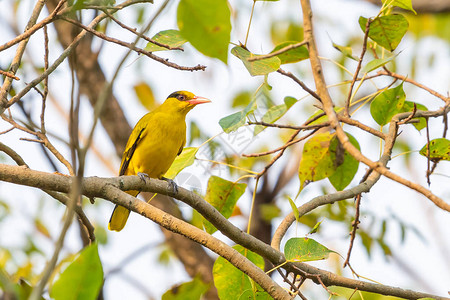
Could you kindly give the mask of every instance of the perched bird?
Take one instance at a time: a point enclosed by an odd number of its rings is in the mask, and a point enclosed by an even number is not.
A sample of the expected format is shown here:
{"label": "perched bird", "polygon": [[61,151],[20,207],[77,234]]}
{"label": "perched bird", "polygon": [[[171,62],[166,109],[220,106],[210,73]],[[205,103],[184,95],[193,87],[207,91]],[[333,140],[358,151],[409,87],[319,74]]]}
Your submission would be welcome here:
{"label": "perched bird", "polygon": [[[188,112],[199,104],[211,102],[210,100],[205,98],[196,96],[192,93],[185,91],[178,91],[169,95],[165,102],[151,112],[143,116],[138,122],[134,128],[129,138],[122,158],[119,176],[124,175],[139,175],[142,179],[145,176],[152,178],[164,179],[164,175],[175,159],[177,155],[181,153],[186,142],[186,126],[185,119]],[[118,231],[122,230],[126,223],[130,212],[127,208],[116,205],[110,219],[108,226],[109,230]],[[126,192],[135,197],[139,194],[139,191],[132,190]]]}

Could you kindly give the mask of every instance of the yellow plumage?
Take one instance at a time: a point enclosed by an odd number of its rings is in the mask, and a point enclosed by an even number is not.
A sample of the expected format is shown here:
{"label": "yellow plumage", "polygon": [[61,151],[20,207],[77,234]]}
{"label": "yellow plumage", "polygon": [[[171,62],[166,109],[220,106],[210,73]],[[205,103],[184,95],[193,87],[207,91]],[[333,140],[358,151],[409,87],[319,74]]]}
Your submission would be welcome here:
{"label": "yellow plumage", "polygon": [[[129,138],[122,158],[120,171],[119,175],[136,175],[143,172],[152,178],[162,178],[175,159],[181,152],[186,142],[186,126],[185,119],[188,112],[198,104],[210,102],[208,99],[196,96],[190,92],[182,91],[172,93],[164,103],[154,110],[141,118],[134,128]],[[110,219],[108,227],[111,230],[118,231],[122,230],[125,225],[129,215],[129,210],[121,206],[116,205]],[[137,191],[127,191],[127,193],[135,197],[140,193]]]}

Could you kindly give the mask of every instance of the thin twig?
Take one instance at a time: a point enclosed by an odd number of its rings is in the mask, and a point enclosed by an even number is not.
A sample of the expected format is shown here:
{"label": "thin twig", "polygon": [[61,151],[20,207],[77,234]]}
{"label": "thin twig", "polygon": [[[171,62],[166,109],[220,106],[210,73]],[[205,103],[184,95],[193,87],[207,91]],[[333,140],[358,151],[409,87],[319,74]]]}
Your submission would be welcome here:
{"label": "thin twig", "polygon": [[361,194],[359,194],[354,198],[356,198],[355,205],[355,215],[354,220],[352,223],[352,228],[351,235],[348,252],[347,253],[347,257],[343,265],[344,269],[349,263],[350,257],[356,235],[356,232],[360,223],[359,219],[360,215],[360,208],[361,198],[362,198]]}
{"label": "thin twig", "polygon": [[199,65],[193,67],[189,67],[181,66],[168,60],[155,55],[151,52],[145,50],[136,46],[135,47],[135,43],[128,43],[115,38],[109,37],[102,33],[95,30],[90,27],[86,26],[75,20],[63,16],[59,17],[59,18],[73,24],[78,26],[100,38],[105,40],[125,47],[138,53],[142,54],[169,67],[179,70],[188,71],[197,71],[201,70],[204,71],[207,66]]}
{"label": "thin twig", "polygon": [[[242,156],[247,157],[259,157],[268,155],[273,154],[277,152],[282,151],[284,152],[284,150],[293,145],[306,139],[315,133],[318,129],[314,129],[314,130],[310,132],[306,135],[300,138],[293,140],[289,139],[285,144],[275,149],[263,152],[250,154],[242,154]],[[294,133],[291,137],[295,135],[296,136],[300,130],[299,130],[295,132]],[[270,165],[271,165],[275,162],[271,161]],[[279,157],[278,155],[275,160],[276,161]]]}
{"label": "thin twig", "polygon": [[294,141],[294,139],[298,134],[301,131],[299,130],[295,131],[294,134],[292,134],[288,141],[285,145],[279,152],[264,168],[257,176],[257,178],[259,178],[265,174],[268,170],[284,153],[289,146],[293,144],[293,142],[298,142],[302,140],[315,133],[318,129],[316,129],[314,130],[305,136],[301,138]]}
{"label": "thin twig", "polygon": [[361,54],[358,62],[357,67],[353,76],[352,82],[351,82],[347,98],[345,105],[344,116],[349,116],[350,114],[349,113],[350,101],[352,97],[352,93],[354,85],[359,74],[362,64],[363,59],[366,52],[367,46],[367,42],[369,33],[370,25],[373,19],[369,18],[368,18],[365,29],[363,42],[363,46]]}
{"label": "thin twig", "polygon": [[4,71],[0,69],[0,75],[3,75],[11,78],[18,81],[20,80],[20,78],[11,73]]}
{"label": "thin twig", "polygon": [[[40,119],[41,121],[41,132],[46,135],[45,122],[45,115],[46,103],[48,92],[48,78],[47,76],[44,80],[44,91],[42,97],[42,103]],[[43,26],[44,40],[44,70],[45,72],[48,68],[49,64],[48,60],[49,54],[49,50],[48,46],[49,42],[47,30],[47,26]]]}
{"label": "thin twig", "polygon": [[[4,44],[0,46],[0,52],[5,50],[28,38],[32,35],[38,30],[47,25],[53,21],[57,13],[61,10],[62,6],[67,0],[61,0],[51,14],[38,23],[34,25],[26,30],[21,34],[16,36],[15,38]],[[66,12],[68,10],[63,10],[62,13]]]}
{"label": "thin twig", "polygon": [[[283,279],[283,281],[287,283],[291,288],[291,290],[296,292],[298,293],[300,292],[298,287],[296,286],[295,286],[294,282],[291,282],[287,276],[287,274],[285,275],[282,270],[281,270],[278,268],[276,269],[280,275]],[[295,281],[294,279],[293,281]]]}
{"label": "thin twig", "polygon": [[280,69],[277,70],[277,72],[292,79],[293,80],[303,88],[301,89],[303,89],[315,98],[321,102],[323,102],[322,101],[318,94],[309,88],[300,80],[294,75],[291,72],[285,71],[280,68]]}
{"label": "thin twig", "polygon": [[[9,107],[21,99],[32,88],[38,84],[52,73],[67,57],[84,37],[87,35],[88,31],[83,30],[78,34],[72,42],[66,48],[62,53],[46,71],[32,81],[24,88],[8,101],[7,107]],[[148,2],[148,0],[128,0],[116,6],[115,9],[122,9],[136,3]],[[97,26],[107,15],[102,13],[93,19],[88,26],[90,28]],[[6,107],[0,107],[0,114],[2,114]],[[2,99],[0,96],[0,102]]]}
{"label": "thin twig", "polygon": [[450,98],[445,96],[418,82],[414,80],[404,76],[395,73],[390,71],[387,68],[383,70],[385,71],[379,71],[377,74],[379,75],[390,76],[409,83],[414,85],[426,91],[436,97],[441,99],[442,100],[447,103],[450,102]]}
{"label": "thin twig", "polygon": [[426,153],[427,163],[427,167],[426,176],[428,185],[429,187],[431,183],[430,176],[431,172],[430,167],[430,160],[431,162],[430,156],[431,152],[430,151],[430,138],[429,125],[428,118],[425,118],[426,124],[426,130],[427,146]]}
{"label": "thin twig", "polygon": [[289,125],[281,124],[271,123],[260,121],[256,122],[248,121],[248,123],[246,124],[253,125],[258,125],[283,129],[302,130],[308,130],[320,128],[324,127],[329,126],[329,122],[319,123],[321,124],[307,125],[301,126]]}
{"label": "thin twig", "polygon": [[29,134],[32,135],[36,136],[39,140],[32,140],[33,142],[37,142],[41,143],[41,141],[50,152],[64,165],[65,165],[69,173],[69,174],[73,175],[74,174],[73,169],[70,163],[64,157],[53,145],[49,140],[46,135],[41,133],[42,132],[36,132],[21,125],[14,121],[12,117],[11,116],[7,117],[3,114],[2,113],[1,118],[12,125],[16,128]]}
{"label": "thin twig", "polygon": [[161,47],[165,48],[169,50],[178,50],[183,51],[185,50],[181,47],[172,47],[169,45],[161,43],[152,39],[145,35],[140,33],[136,30],[132,28],[121,22],[117,19],[105,9],[105,10],[102,11],[109,16],[108,17],[121,27],[127,30],[149,42]]}
{"label": "thin twig", "polygon": [[39,143],[44,144],[45,142],[41,140],[28,138],[22,138],[18,139],[21,140],[26,141]]}
{"label": "thin twig", "polygon": [[277,56],[278,55],[282,54],[290,50],[298,48],[303,46],[308,43],[305,41],[303,41],[295,44],[291,44],[276,51],[265,55],[260,55],[254,56],[248,59],[246,60],[250,62],[251,62],[265,59]]}
{"label": "thin twig", "polygon": [[[8,72],[15,75],[19,67],[29,39],[31,33],[28,37],[17,40],[20,41],[16,51],[16,53],[12,61]],[[13,78],[9,77],[6,77],[0,90],[0,104],[1,108],[0,113],[1,115],[8,103],[7,99],[7,95],[11,88]],[[29,31],[35,24],[45,4],[45,0],[38,0],[34,8],[31,16],[27,24],[25,31]],[[62,6],[62,4],[67,0],[61,0],[58,5],[49,17],[51,17],[50,20],[52,20],[55,15],[59,10]]]}

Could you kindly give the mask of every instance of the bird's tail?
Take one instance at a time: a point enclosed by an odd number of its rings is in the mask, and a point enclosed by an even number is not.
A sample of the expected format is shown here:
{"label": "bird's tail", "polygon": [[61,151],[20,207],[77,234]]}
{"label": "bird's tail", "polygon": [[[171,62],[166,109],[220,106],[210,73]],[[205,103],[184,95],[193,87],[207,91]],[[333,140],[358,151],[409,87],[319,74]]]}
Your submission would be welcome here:
{"label": "bird's tail", "polygon": [[[130,210],[122,206],[116,205],[112,213],[110,220],[109,219],[108,229],[112,231],[121,231],[124,227],[126,223],[130,213]],[[127,193],[135,197],[139,194],[139,191],[127,191]]]}

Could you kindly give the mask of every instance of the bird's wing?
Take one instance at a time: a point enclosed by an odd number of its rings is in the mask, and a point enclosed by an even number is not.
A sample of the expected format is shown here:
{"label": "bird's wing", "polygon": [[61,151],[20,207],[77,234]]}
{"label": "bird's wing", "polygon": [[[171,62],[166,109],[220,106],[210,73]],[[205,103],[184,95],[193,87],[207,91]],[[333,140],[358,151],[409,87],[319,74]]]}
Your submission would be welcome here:
{"label": "bird's wing", "polygon": [[184,136],[184,138],[177,154],[178,157],[180,154],[181,154],[186,143],[186,139]]}
{"label": "bird's wing", "polygon": [[121,166],[119,174],[119,176],[124,175],[128,167],[136,148],[142,138],[142,134],[145,129],[145,127],[143,127],[136,131],[133,130],[128,142],[122,158]]}

